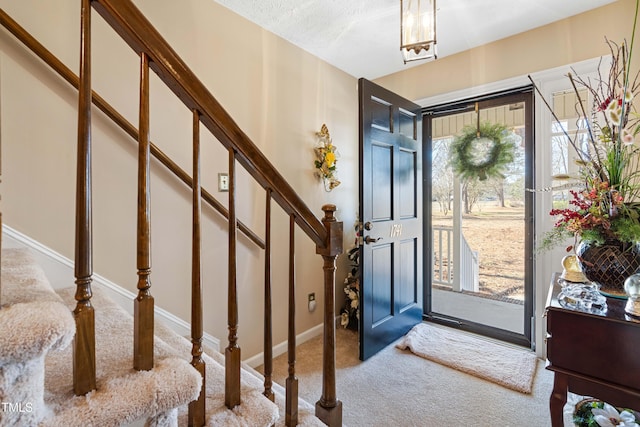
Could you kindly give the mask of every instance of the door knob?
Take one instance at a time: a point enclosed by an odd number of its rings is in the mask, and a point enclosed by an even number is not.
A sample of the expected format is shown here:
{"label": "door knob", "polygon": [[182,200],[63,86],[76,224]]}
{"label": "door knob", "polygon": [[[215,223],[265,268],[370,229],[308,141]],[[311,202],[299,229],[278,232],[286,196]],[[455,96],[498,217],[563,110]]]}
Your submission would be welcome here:
{"label": "door knob", "polygon": [[371,238],[370,236],[366,236],[364,240],[366,244],[369,244],[374,243],[382,239],[381,237],[377,238]]}

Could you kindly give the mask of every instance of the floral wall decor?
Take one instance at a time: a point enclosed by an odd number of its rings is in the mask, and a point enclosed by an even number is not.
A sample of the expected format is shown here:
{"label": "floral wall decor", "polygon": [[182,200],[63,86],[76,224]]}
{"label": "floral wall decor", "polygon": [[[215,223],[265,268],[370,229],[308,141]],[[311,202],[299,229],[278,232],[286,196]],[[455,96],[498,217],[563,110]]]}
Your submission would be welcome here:
{"label": "floral wall decor", "polygon": [[336,167],[339,155],[336,148],[333,144],[326,124],[323,124],[321,128],[320,132],[315,132],[318,140],[314,150],[316,158],[314,162],[316,170],[316,174],[323,182],[325,191],[329,192],[341,184],[337,177],[337,169]]}

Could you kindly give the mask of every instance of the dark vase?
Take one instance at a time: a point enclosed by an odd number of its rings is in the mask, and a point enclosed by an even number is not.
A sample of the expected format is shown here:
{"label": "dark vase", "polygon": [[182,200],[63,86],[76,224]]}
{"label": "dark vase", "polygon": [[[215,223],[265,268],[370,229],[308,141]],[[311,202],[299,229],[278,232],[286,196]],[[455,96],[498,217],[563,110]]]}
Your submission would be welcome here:
{"label": "dark vase", "polygon": [[352,330],[357,331],[359,326],[359,321],[355,311],[349,316],[349,322],[346,328]]}
{"label": "dark vase", "polygon": [[600,285],[600,291],[604,296],[623,299],[627,298],[624,288],[624,281],[633,274],[640,272],[640,245],[636,244],[625,243],[618,240],[606,240],[604,244],[598,246],[583,242],[578,247],[576,253],[583,272],[587,279]]}

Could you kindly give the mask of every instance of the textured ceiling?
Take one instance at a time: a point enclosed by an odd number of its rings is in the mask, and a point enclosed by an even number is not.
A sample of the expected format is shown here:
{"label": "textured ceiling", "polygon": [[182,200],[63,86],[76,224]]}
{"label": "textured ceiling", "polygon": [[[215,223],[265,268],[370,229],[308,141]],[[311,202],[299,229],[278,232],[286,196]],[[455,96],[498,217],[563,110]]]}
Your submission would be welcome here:
{"label": "textured ceiling", "polygon": [[[399,48],[400,0],[214,0],[251,21],[354,76],[372,79],[425,63],[420,61],[404,65]],[[612,0],[438,0],[437,5],[437,50],[440,58],[497,40],[571,16],[616,1]]]}

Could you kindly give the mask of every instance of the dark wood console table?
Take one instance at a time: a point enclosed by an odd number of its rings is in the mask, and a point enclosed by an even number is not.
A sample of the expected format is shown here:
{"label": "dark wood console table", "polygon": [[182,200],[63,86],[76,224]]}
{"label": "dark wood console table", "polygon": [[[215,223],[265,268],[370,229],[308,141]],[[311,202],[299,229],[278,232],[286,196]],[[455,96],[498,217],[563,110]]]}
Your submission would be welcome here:
{"label": "dark wood console table", "polygon": [[554,385],[550,400],[550,408],[552,427],[563,427],[563,407],[566,402],[568,391],[581,395],[594,397],[616,406],[640,410],[640,322],[624,313],[625,300],[607,298],[607,311],[603,314],[596,314],[562,307],[557,298],[561,288],[558,282],[559,275],[555,274],[552,280],[548,296],[546,312],[547,334],[547,369],[554,371]]}

